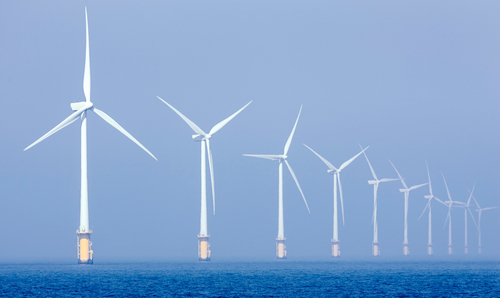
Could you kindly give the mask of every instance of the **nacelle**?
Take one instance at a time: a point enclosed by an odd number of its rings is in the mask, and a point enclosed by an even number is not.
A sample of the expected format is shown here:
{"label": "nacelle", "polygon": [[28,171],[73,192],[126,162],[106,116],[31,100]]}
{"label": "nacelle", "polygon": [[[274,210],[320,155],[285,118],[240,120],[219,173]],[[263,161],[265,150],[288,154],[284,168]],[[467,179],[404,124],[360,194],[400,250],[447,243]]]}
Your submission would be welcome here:
{"label": "nacelle", "polygon": [[85,101],[83,102],[79,102],[71,103],[70,105],[72,110],[74,111],[78,110],[83,107],[84,107],[86,103]]}

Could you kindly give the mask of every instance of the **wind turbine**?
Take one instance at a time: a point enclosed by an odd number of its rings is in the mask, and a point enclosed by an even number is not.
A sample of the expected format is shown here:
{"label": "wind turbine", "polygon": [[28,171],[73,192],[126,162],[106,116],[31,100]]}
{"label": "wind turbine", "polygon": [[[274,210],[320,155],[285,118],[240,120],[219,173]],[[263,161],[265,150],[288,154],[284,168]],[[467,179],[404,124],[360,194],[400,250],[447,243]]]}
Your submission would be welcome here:
{"label": "wind turbine", "polygon": [[334,190],[333,199],[334,199],[333,204],[334,209],[333,212],[333,239],[331,240],[332,244],[332,257],[339,257],[340,253],[338,233],[337,196],[337,182],[338,182],[340,194],[341,202],[342,214],[343,224],[345,223],[344,219],[343,196],[341,183],[340,178],[340,172],[357,158],[361,154],[366,150],[369,146],[364,149],[356,155],[342,164],[338,169],[335,167],[328,161],[308,146],[304,144],[304,146],[310,150],[325,163],[328,168],[327,173],[333,173]]}
{"label": "wind turbine", "polygon": [[477,227],[477,225],[470,209],[471,204],[470,204],[475,186],[474,184],[472,190],[470,193],[469,199],[468,199],[467,203],[464,204],[459,206],[460,208],[464,208],[465,216],[465,235],[464,239],[465,239],[464,249],[464,253],[467,254],[468,254],[468,238],[467,234],[468,228],[467,223],[468,213],[466,212],[469,212],[471,216],[476,227]]}
{"label": "wind turbine", "polygon": [[302,196],[307,209],[310,214],[310,211],[306,200],[295,174],[287,160],[288,157],[287,154],[290,147],[297,124],[301,113],[302,105],[291,133],[285,145],[283,155],[271,155],[243,154],[244,156],[260,158],[272,160],[277,160],[279,163],[279,199],[278,234],[276,240],[276,257],[279,259],[286,259],[286,251],[284,231],[283,204],[283,163],[285,163],[299,190]]}
{"label": "wind turbine", "polygon": [[431,203],[432,199],[434,199],[446,206],[446,204],[438,198],[433,195],[431,183],[430,175],[427,163],[426,161],[426,165],[428,174],[429,195],[425,195],[424,198],[429,200],[428,201],[422,213],[419,218],[420,219],[428,208],[429,212],[429,216],[428,233],[428,249],[427,251],[429,255],[433,255],[432,242],[432,216]]}
{"label": "wind turbine", "polygon": [[[380,252],[378,243],[378,232],[377,209],[377,195],[379,183],[384,182],[389,182],[398,180],[400,179],[388,178],[378,179],[373,168],[370,163],[366,153],[363,152],[364,155],[367,161],[371,171],[374,180],[370,180],[369,179],[368,184],[372,184],[374,187],[374,197],[373,220],[373,229],[374,227],[373,235],[372,250],[373,256],[379,256]],[[360,144],[360,148],[362,148],[361,146]]]}
{"label": "wind turbine", "polygon": [[448,251],[449,256],[453,253],[452,246],[452,236],[451,217],[451,209],[453,205],[454,204],[459,205],[464,203],[452,200],[447,184],[443,174],[442,173],[443,178],[446,188],[448,197],[448,201],[445,201],[445,203],[448,207],[448,212],[447,217],[445,221],[445,225],[443,226],[446,226],[446,222],[450,223],[449,224]]}
{"label": "wind turbine", "polygon": [[407,234],[408,236],[407,214],[408,214],[409,192],[422,186],[427,185],[427,183],[422,184],[413,186],[409,188],[407,186],[403,179],[392,162],[389,160],[391,164],[397,173],[402,183],[404,188],[399,190],[401,191],[399,192],[403,192],[405,201],[404,202],[404,236],[403,249],[403,253],[405,256],[410,254],[409,253],[408,240]]}
{"label": "wind turbine", "polygon": [[[208,152],[208,157],[210,172],[211,184],[213,203],[213,212],[215,215],[215,199],[214,176],[212,153],[210,147],[210,138],[251,103],[251,101],[232,115],[215,125],[208,134],[206,133],[194,123],[171,105],[157,95],[158,98],[182,118],[193,130],[196,134],[192,136],[193,140],[201,142],[201,203],[200,226],[200,232],[198,236],[198,257],[199,261],[210,261],[211,254],[209,240],[210,235],[208,234],[207,219],[206,188],[206,155]],[[207,153],[205,151],[206,148]]]}
{"label": "wind turbine", "polygon": [[478,253],[480,254],[482,253],[481,238],[481,230],[480,226],[481,220],[481,216],[483,211],[488,210],[499,208],[500,206],[496,206],[492,207],[481,208],[476,199],[472,194],[472,191],[471,194],[475,202],[478,209],[475,210],[478,212],[478,222],[477,226],[478,232]]}
{"label": "wind turbine", "polygon": [[104,112],[94,107],[94,105],[90,100],[91,83],[90,76],[89,39],[87,11],[85,7],[86,27],[86,50],[84,74],[83,89],[86,101],[82,102],[72,103],[71,107],[74,112],[68,117],[55,127],[36,141],[23,150],[25,151],[42,141],[63,128],[81,118],[82,122],[81,127],[81,190],[80,213],[80,226],[77,232],[78,256],[78,264],[93,264],[93,253],[91,246],[90,237],[93,231],[90,229],[89,220],[88,197],[87,168],[87,111],[93,111],[100,117],[126,136],[154,158],[157,158],[114,120]]}

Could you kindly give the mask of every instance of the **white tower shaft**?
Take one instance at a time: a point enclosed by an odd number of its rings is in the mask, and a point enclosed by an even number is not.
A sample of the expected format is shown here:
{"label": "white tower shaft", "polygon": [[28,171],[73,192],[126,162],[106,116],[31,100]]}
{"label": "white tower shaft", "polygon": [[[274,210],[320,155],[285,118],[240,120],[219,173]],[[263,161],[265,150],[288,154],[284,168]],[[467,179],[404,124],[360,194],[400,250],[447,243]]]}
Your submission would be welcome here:
{"label": "white tower shaft", "polygon": [[378,187],[378,183],[374,184],[374,203],[373,220],[374,230],[373,243],[378,243],[378,232],[377,213],[377,197]]}
{"label": "white tower shaft", "polygon": [[431,204],[429,204],[429,218],[428,235],[428,246],[431,246],[432,244],[432,224],[431,220],[432,216],[431,209]]}
{"label": "white tower shaft", "polygon": [[337,198],[337,186],[338,174],[336,171],[334,174],[334,193],[333,212],[333,241],[339,241],[338,236],[338,217]]}
{"label": "white tower shaft", "polygon": [[90,230],[89,221],[88,196],[88,191],[87,168],[87,113],[86,111],[82,113],[81,138],[81,190],[80,213],[80,223],[79,232],[87,232]]}
{"label": "white tower shaft", "polygon": [[468,252],[468,241],[467,237],[468,239],[467,232],[467,209],[469,207],[466,207],[465,209],[464,207],[465,217],[465,245],[464,250],[466,255]]}
{"label": "white tower shaft", "polygon": [[449,218],[449,242],[448,246],[451,247],[452,245],[452,232],[451,219],[451,215]]}
{"label": "white tower shaft", "polygon": [[284,215],[283,208],[283,164],[281,160],[279,162],[279,213],[278,218],[279,222],[278,231],[278,237],[277,235],[278,240],[283,240],[285,239],[284,232],[284,218],[283,213]]}
{"label": "white tower shaft", "polygon": [[402,244],[407,245],[408,245],[408,228],[407,219],[408,211],[408,207],[409,199],[408,201],[409,193],[408,191],[405,191],[404,204],[404,243]]}
{"label": "white tower shaft", "polygon": [[201,143],[201,203],[200,226],[200,232],[199,236],[208,236],[207,220],[207,216],[206,193],[206,159],[205,144],[205,140],[203,140],[199,143]]}

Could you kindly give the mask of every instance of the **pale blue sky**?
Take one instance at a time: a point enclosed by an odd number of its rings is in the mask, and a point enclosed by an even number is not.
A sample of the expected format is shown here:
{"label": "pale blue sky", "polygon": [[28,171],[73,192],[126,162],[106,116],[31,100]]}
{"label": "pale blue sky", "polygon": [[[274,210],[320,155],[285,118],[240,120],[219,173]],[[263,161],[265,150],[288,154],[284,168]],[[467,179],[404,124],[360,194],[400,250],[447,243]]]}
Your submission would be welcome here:
{"label": "pale blue sky", "polygon": [[[200,146],[191,140],[192,130],[155,96],[161,96],[206,131],[252,99],[253,103],[212,138],[218,213],[208,217],[213,257],[274,257],[278,202],[278,163],[242,157],[242,153],[281,154],[301,104],[305,105],[288,155],[312,211],[309,216],[290,174],[284,174],[285,230],[289,257],[329,257],[332,234],[332,182],[323,163],[301,144],[306,143],[337,166],[359,151],[358,143],[369,147],[367,154],[379,177],[397,177],[387,159],[391,159],[410,186],[427,182],[425,160],[429,165],[436,197],[447,198],[440,172],[445,175],[453,198],[464,202],[468,196],[467,188],[476,183],[476,196],[482,206],[500,205],[499,175],[500,22],[498,16],[500,4],[494,1],[376,1],[192,1],[105,1],[4,2],[0,2],[0,92],[4,116],[0,118],[0,171],[1,177],[0,224],[4,229],[0,249],[0,260],[23,259],[76,258],[76,231],[78,227],[80,182],[80,124],[74,123],[26,152],[21,151],[69,115],[71,102],[84,100],[82,87],[85,46],[85,4],[89,14],[92,87],[92,102],[122,125],[160,160],[156,161],[94,114],[88,116],[90,221],[96,260],[112,257],[147,258],[196,257],[196,236],[199,230]],[[372,236],[371,220],[373,189],[367,182],[372,176],[362,156],[342,172],[346,226],[339,229],[342,256],[370,256]],[[379,191],[379,234],[382,256],[401,256],[403,236],[403,194],[399,193],[400,183],[382,184]],[[411,255],[424,255],[427,241],[427,217],[417,220],[425,204],[426,188],[410,193],[409,238]],[[485,255],[498,256],[500,211],[483,212],[483,248]],[[435,255],[445,255],[448,231],[442,229],[447,208],[433,205]],[[453,210],[453,240],[457,257],[463,254],[463,210]],[[469,219],[469,245],[473,256],[478,251],[475,230]]]}

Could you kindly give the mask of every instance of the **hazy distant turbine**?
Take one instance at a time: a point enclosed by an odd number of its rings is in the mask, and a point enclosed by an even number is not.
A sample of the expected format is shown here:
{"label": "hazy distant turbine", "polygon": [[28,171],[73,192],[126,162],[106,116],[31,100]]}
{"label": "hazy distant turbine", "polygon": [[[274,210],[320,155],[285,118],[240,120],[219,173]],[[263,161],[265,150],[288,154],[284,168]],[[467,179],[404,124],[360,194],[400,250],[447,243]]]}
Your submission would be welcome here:
{"label": "hazy distant turbine", "polygon": [[306,200],[295,174],[287,160],[287,153],[290,147],[297,124],[301,113],[302,105],[291,133],[285,145],[284,149],[284,153],[281,155],[268,155],[246,154],[242,154],[245,156],[274,160],[277,160],[279,163],[279,198],[278,235],[276,241],[276,257],[279,259],[285,259],[287,254],[286,251],[284,231],[283,204],[283,162],[286,164],[302,196],[307,209],[310,214],[310,211]]}
{"label": "hazy distant turbine", "polygon": [[211,252],[209,248],[209,237],[207,223],[206,187],[206,160],[205,145],[208,155],[210,172],[213,203],[213,212],[215,215],[215,195],[214,180],[213,161],[210,146],[210,138],[251,103],[251,101],[229,117],[215,125],[208,134],[201,130],[197,125],[168,103],[158,96],[157,97],[168,106],[186,122],[196,134],[192,135],[193,141],[200,141],[201,145],[201,203],[200,226],[200,232],[198,236],[198,257],[200,261],[210,261]]}
{"label": "hazy distant turbine", "polygon": [[478,221],[477,225],[478,237],[478,253],[480,254],[482,253],[481,236],[481,218],[482,212],[486,210],[490,210],[495,209],[500,207],[500,206],[496,206],[492,207],[481,208],[471,191],[471,194],[478,208],[478,209],[475,210],[478,212]]}
{"label": "hazy distant turbine", "polygon": [[451,213],[451,209],[453,205],[454,204],[459,205],[464,203],[460,202],[451,200],[451,196],[445,179],[443,174],[442,173],[443,178],[446,188],[448,197],[448,201],[444,202],[448,208],[448,213],[445,221],[445,225],[443,226],[446,226],[446,222],[450,223],[449,224],[448,248],[448,254],[452,254],[453,253],[452,246],[452,232]]}
{"label": "hazy distant turbine", "polygon": [[468,226],[467,221],[468,217],[468,213],[470,214],[477,229],[477,225],[471,211],[470,210],[470,202],[472,198],[473,193],[475,186],[474,184],[468,200],[467,203],[463,204],[464,205],[459,205],[460,208],[464,208],[465,216],[465,230],[464,228],[465,233],[464,242],[465,240],[464,249],[464,253],[467,254],[468,254]]}
{"label": "hazy distant turbine", "polygon": [[428,208],[429,212],[428,233],[428,254],[431,255],[433,254],[432,243],[432,216],[431,203],[432,199],[434,199],[446,206],[446,204],[442,201],[433,195],[430,176],[429,169],[426,161],[426,165],[428,174],[429,195],[425,195],[424,198],[428,199],[428,201],[422,213],[419,218],[420,219]]}
{"label": "hazy distant turbine", "polygon": [[369,147],[369,146],[364,149],[359,153],[353,157],[342,164],[338,169],[335,167],[328,161],[305,144],[303,145],[310,150],[326,164],[328,168],[327,173],[333,173],[333,183],[334,181],[333,198],[334,198],[333,205],[334,209],[333,214],[333,239],[331,240],[332,244],[332,257],[339,257],[340,255],[339,241],[338,232],[338,222],[337,189],[337,182],[338,182],[340,194],[341,202],[342,214],[343,224],[345,224],[344,219],[343,195],[340,177],[340,172],[352,162]]}
{"label": "hazy distant turbine", "polygon": [[399,173],[393,163],[389,160],[391,164],[397,173],[403,185],[404,189],[399,189],[401,190],[399,191],[404,193],[404,235],[403,250],[403,254],[405,255],[409,255],[408,236],[408,230],[407,217],[408,211],[409,197],[409,193],[410,191],[418,188],[427,184],[427,183],[422,184],[414,186],[408,188],[404,180]]}
{"label": "hazy distant turbine", "polygon": [[75,112],[43,136],[23,150],[27,150],[50,136],[58,131],[74,122],[80,118],[82,119],[81,130],[81,191],[80,214],[80,226],[77,232],[78,238],[78,259],[79,263],[84,263],[93,264],[93,253],[90,240],[91,232],[89,222],[88,195],[87,170],[87,111],[93,111],[104,120],[121,132],[149,154],[156,159],[154,155],[150,152],[115,121],[102,111],[97,109],[90,100],[91,83],[90,76],[89,39],[87,10],[85,7],[86,27],[86,45],[85,68],[84,73],[83,88],[86,101],[82,102],[72,103],[71,107]]}
{"label": "hazy distant turbine", "polygon": [[[368,158],[365,152],[363,152],[371,171],[374,180],[369,180],[368,183],[374,185],[374,205],[372,219],[373,229],[374,227],[373,233],[372,252],[373,256],[380,256],[380,251],[378,243],[378,234],[377,203],[377,195],[379,183],[384,182],[388,182],[400,180],[396,178],[388,178],[378,179],[373,168],[370,163]],[[362,148],[361,146],[360,144],[360,148]]]}

